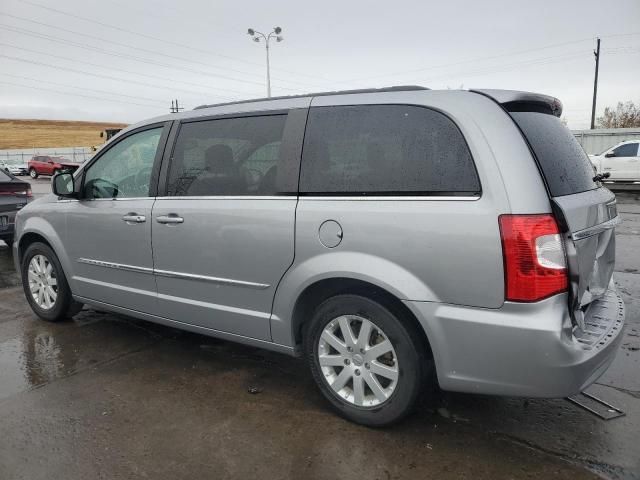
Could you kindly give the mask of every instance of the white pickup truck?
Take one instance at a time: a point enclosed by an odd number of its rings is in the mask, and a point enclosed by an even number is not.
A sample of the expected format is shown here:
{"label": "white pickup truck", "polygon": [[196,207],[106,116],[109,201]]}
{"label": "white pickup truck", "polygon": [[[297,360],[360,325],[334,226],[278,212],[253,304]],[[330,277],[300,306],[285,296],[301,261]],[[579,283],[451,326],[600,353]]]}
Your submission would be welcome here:
{"label": "white pickup truck", "polygon": [[610,173],[610,177],[606,181],[634,182],[636,181],[640,182],[640,140],[631,140],[622,142],[610,148],[598,155],[588,155],[597,173],[602,174]]}

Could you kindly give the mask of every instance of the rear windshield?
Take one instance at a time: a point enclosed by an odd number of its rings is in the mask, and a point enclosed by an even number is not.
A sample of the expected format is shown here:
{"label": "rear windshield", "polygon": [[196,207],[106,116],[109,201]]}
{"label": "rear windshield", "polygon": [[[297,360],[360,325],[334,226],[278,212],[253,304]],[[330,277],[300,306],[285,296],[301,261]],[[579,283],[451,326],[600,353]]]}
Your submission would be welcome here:
{"label": "rear windshield", "polygon": [[588,157],[573,135],[562,123],[557,117],[549,114],[534,112],[510,112],[511,116],[520,128],[532,148],[549,189],[551,196],[555,197],[573,194],[595,189],[597,185],[593,180],[595,173],[592,165]]}

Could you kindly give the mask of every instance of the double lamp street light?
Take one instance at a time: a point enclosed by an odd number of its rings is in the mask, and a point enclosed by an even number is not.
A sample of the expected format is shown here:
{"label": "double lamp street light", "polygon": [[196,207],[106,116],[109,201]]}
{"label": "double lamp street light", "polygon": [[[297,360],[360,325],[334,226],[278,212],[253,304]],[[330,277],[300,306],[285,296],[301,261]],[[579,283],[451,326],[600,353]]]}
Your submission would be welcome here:
{"label": "double lamp street light", "polygon": [[269,43],[271,39],[275,39],[277,42],[281,42],[283,38],[280,34],[283,30],[279,27],[275,27],[269,34],[265,34],[251,28],[248,29],[248,34],[253,37],[253,41],[257,42],[264,41],[266,50],[267,81],[267,96],[271,97],[270,71],[269,56]]}

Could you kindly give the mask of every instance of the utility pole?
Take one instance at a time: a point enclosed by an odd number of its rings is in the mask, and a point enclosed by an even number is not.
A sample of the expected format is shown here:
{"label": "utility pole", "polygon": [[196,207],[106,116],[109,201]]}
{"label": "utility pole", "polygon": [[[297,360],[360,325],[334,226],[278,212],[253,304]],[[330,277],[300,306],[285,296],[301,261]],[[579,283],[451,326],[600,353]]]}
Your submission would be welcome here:
{"label": "utility pole", "polygon": [[172,100],[172,102],[170,112],[173,113],[179,113],[179,111],[184,110],[184,107],[180,107],[178,101],[178,99],[174,99],[176,100]]}
{"label": "utility pole", "polygon": [[271,95],[270,70],[269,45],[269,41],[273,38],[275,38],[277,42],[281,42],[284,38],[280,34],[283,30],[279,27],[275,27],[269,34],[265,35],[265,34],[250,28],[248,30],[248,34],[253,37],[254,41],[259,43],[261,39],[265,42],[266,52],[266,60],[267,72],[266,76],[267,80],[267,95],[270,99]]}
{"label": "utility pole", "polygon": [[597,43],[596,50],[594,50],[595,62],[595,75],[594,79],[593,100],[592,104],[591,125],[591,129],[595,128],[596,101],[597,97],[598,75],[599,68],[600,50],[600,45],[601,41],[600,38],[597,38]]}

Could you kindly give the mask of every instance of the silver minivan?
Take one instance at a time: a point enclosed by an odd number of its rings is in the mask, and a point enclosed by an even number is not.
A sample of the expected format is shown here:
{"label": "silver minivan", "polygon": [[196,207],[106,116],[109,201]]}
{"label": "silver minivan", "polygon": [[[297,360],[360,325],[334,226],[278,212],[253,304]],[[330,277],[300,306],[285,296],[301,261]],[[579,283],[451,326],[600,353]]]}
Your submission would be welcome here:
{"label": "silver minivan", "polygon": [[425,386],[437,384],[445,390],[486,394],[537,397],[562,397],[575,394],[594,382],[611,364],[621,339],[625,308],[612,280],[615,256],[615,226],[619,223],[615,196],[600,184],[585,153],[559,119],[562,103],[549,96],[506,90],[434,91],[418,87],[393,88],[325,93],[206,106],[141,122],[121,132],[74,174],[62,173],[53,178],[53,194],[29,204],[17,215],[14,253],[28,302],[39,317],[54,322],[75,315],[84,305],[306,358],[319,389],[340,414],[356,422],[373,426],[390,425],[411,411]]}

